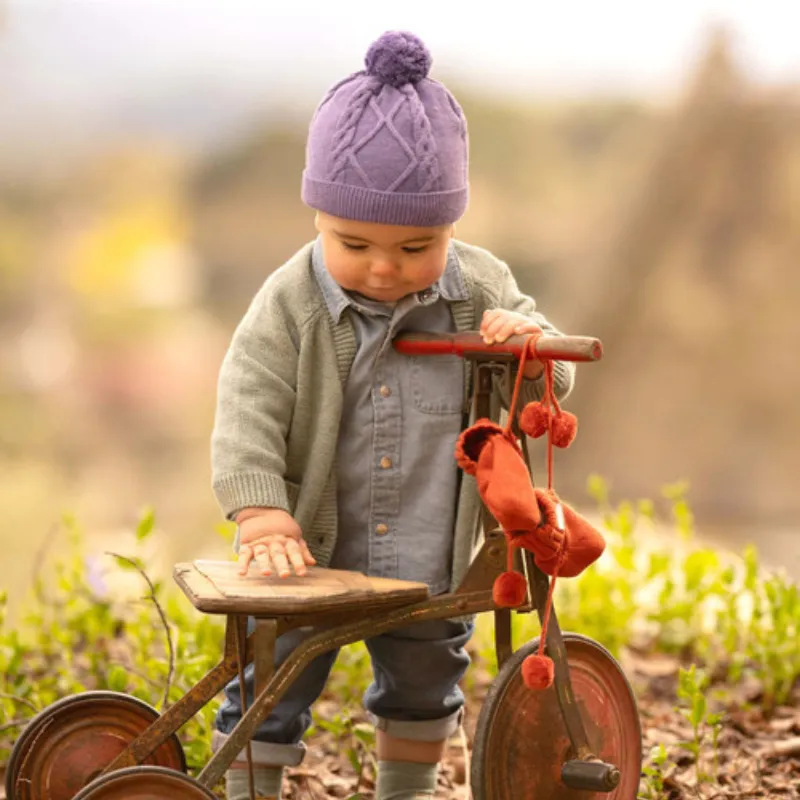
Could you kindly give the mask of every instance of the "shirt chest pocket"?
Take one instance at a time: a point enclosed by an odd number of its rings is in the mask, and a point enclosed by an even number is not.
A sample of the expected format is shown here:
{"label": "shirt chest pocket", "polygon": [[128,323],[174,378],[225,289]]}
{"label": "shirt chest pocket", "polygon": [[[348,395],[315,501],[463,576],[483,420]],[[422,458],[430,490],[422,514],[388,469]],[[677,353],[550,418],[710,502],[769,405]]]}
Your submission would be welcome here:
{"label": "shirt chest pocket", "polygon": [[437,356],[409,357],[409,386],[414,407],[422,413],[438,415],[461,414],[464,403],[464,389],[465,361],[457,356],[445,355]]}

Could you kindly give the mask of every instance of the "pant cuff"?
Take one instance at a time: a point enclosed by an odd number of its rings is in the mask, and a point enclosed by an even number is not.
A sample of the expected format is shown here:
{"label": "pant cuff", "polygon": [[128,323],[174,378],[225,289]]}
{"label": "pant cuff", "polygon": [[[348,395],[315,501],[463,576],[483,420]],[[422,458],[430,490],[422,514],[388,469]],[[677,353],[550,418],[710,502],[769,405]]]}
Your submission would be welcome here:
{"label": "pant cuff", "polygon": [[[297,744],[280,744],[251,740],[252,763],[264,766],[285,767],[296,767],[303,761],[306,751],[306,746],[301,742]],[[229,735],[215,729],[212,734],[211,748],[214,753],[218,751],[227,740]],[[240,751],[235,760],[247,761],[247,747]]]}
{"label": "pant cuff", "polygon": [[417,741],[432,742],[446,740],[459,729],[463,718],[463,709],[461,709],[446,717],[437,719],[413,721],[405,720],[394,720],[372,715],[375,727],[396,738],[407,739]]}

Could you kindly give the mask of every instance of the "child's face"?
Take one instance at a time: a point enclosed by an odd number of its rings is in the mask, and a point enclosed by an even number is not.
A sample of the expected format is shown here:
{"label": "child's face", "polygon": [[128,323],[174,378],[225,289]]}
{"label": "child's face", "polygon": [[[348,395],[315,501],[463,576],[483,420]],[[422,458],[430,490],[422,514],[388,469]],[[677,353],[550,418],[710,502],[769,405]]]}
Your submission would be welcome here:
{"label": "child's face", "polygon": [[427,288],[441,277],[446,267],[449,241],[454,234],[454,226],[450,224],[436,227],[415,227],[352,221],[317,212],[316,226],[321,235],[326,267],[335,281],[345,289],[381,302],[394,302],[405,296]]}

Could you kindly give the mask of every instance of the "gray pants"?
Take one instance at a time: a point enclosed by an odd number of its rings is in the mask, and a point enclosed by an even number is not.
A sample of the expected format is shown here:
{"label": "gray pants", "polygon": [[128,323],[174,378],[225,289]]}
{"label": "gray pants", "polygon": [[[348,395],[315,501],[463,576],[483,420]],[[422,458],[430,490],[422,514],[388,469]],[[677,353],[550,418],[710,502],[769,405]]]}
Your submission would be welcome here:
{"label": "gray pants", "polygon": [[[377,727],[396,737],[424,741],[438,741],[446,738],[458,729],[465,697],[458,685],[470,662],[465,647],[474,630],[474,623],[440,620],[419,623],[365,640],[372,661],[373,681],[364,694],[364,707],[374,717]],[[262,721],[253,738],[252,752],[254,762],[275,766],[297,766],[306,752],[301,740],[311,724],[311,706],[321,694],[339,651],[334,650],[315,659],[288,689],[272,712]],[[225,698],[218,712],[212,746],[214,750],[219,749],[242,716],[238,676],[225,687]],[[314,633],[311,628],[289,631],[276,641],[275,666],[279,667],[301,641]],[[244,672],[249,706],[253,702],[254,668],[251,663]]]}

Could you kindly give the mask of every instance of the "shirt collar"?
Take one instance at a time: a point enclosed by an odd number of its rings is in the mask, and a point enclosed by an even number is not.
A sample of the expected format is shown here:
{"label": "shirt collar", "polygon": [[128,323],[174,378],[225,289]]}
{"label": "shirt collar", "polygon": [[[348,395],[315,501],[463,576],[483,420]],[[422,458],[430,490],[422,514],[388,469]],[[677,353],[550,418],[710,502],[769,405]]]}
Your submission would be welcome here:
{"label": "shirt collar", "polygon": [[[334,321],[338,324],[345,309],[349,306],[355,307],[354,301],[332,277],[325,267],[321,239],[318,235],[312,251],[312,267],[327,307]],[[428,302],[432,302],[440,295],[446,302],[454,302],[468,299],[468,294],[454,245],[452,241],[449,246],[446,266],[441,278],[417,295]]]}
{"label": "shirt collar", "polygon": [[344,310],[352,302],[344,290],[334,280],[324,265],[324,260],[321,239],[318,235],[312,251],[312,267],[329,312],[336,323],[338,323]]}

